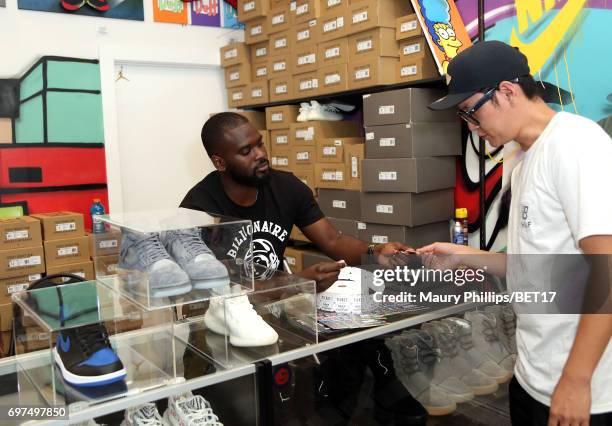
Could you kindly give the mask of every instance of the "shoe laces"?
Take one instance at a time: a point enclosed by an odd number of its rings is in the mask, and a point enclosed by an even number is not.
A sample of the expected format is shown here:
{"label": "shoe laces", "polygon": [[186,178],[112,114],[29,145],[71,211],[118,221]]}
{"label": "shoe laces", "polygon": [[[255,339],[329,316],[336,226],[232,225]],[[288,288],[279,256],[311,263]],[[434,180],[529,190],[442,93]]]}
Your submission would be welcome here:
{"label": "shoe laces", "polygon": [[185,248],[187,252],[193,256],[196,256],[203,253],[212,255],[212,252],[204,242],[202,239],[199,228],[191,228],[180,230],[172,231],[181,242]]}
{"label": "shoe laces", "polygon": [[516,317],[513,311],[509,308],[502,308],[501,315],[501,324],[505,335],[510,337],[515,335],[516,331]]}
{"label": "shoe laces", "polygon": [[339,108],[336,107],[332,105],[326,104],[327,105],[322,105],[322,107],[323,111],[332,112],[338,112],[340,111]]}
{"label": "shoe laces", "polygon": [[458,336],[458,343],[462,350],[468,351],[474,347],[474,345],[471,333],[471,329],[466,326],[462,326],[454,323],[451,326],[454,330],[456,336]]}
{"label": "shoe laces", "polygon": [[159,426],[163,425],[162,419],[157,410],[156,406],[152,403],[147,403],[138,409],[134,414],[132,419],[134,424],[141,426]]}
{"label": "shoe laces", "polygon": [[419,371],[421,362],[429,368],[439,361],[439,353],[429,344],[422,339],[419,335],[416,339],[412,340],[413,345],[412,347],[406,346],[400,346],[400,353],[401,357],[400,364],[406,373],[411,374]]}
{"label": "shoe laces", "polygon": [[434,333],[436,346],[440,351],[441,356],[444,357],[455,358],[458,354],[456,342],[451,333],[447,332],[443,330],[436,330]]}
{"label": "shoe laces", "polygon": [[483,328],[483,334],[487,342],[494,342],[499,341],[499,336],[496,327],[495,321],[486,318],[482,320]]}
{"label": "shoe laces", "polygon": [[108,333],[105,327],[102,323],[96,323],[83,326],[81,326],[74,330],[77,338],[84,353],[89,356],[102,349],[110,347],[110,342],[108,337]]}
{"label": "shoe laces", "polygon": [[157,233],[149,233],[143,238],[136,242],[134,246],[142,262],[146,264],[151,264],[164,259],[169,259],[169,255],[161,242]]}
{"label": "shoe laces", "polygon": [[195,395],[184,400],[178,403],[179,406],[184,413],[187,420],[191,423],[209,426],[222,426],[217,415],[215,415],[209,402],[200,395]]}

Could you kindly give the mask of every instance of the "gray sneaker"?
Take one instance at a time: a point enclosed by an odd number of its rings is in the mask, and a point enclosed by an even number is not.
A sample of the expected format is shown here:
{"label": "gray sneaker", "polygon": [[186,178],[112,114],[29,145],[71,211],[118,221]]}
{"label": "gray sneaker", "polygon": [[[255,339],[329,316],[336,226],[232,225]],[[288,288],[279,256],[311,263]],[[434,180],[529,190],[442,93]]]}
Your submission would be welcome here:
{"label": "gray sneaker", "polygon": [[192,290],[189,277],[170,256],[161,243],[157,233],[142,234],[123,229],[120,255],[117,272],[121,280],[125,282],[130,290],[135,293],[156,298],[182,295]]}
{"label": "gray sneaker", "polygon": [[516,317],[513,309],[511,305],[493,305],[485,308],[485,312],[490,312],[496,316],[496,323],[498,331],[498,334],[503,345],[510,354],[516,354],[517,352],[515,336],[516,334]]}
{"label": "gray sneaker", "polygon": [[170,254],[189,276],[193,283],[193,287],[197,289],[207,289],[229,285],[229,276],[227,268],[217,259],[207,245],[203,242],[200,232],[200,228],[192,228],[162,232],[160,236],[166,250]]}

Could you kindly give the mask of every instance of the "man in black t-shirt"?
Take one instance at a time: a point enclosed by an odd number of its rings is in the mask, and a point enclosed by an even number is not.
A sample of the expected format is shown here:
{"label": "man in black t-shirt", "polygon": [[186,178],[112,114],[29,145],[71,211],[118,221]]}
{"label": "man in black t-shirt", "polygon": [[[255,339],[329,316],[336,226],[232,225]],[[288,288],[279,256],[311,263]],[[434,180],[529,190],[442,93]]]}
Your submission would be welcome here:
{"label": "man in black t-shirt", "polygon": [[[245,117],[236,113],[224,112],[213,116],[204,124],[201,135],[204,146],[216,170],[208,175],[188,192],[180,206],[186,208],[251,220],[253,225],[236,235],[227,254],[233,258],[238,254],[263,266],[269,273],[281,268],[284,253],[292,228],[295,224],[326,255],[338,261],[342,260],[351,265],[360,265],[363,255],[370,254],[383,258],[411,248],[400,243],[390,243],[378,245],[370,245],[353,237],[340,233],[324,216],[308,187],[291,173],[271,169],[261,135]],[[344,262],[323,262],[304,270],[298,274],[319,283],[333,283]],[[252,233],[253,253],[249,253],[248,240],[244,236]]]}

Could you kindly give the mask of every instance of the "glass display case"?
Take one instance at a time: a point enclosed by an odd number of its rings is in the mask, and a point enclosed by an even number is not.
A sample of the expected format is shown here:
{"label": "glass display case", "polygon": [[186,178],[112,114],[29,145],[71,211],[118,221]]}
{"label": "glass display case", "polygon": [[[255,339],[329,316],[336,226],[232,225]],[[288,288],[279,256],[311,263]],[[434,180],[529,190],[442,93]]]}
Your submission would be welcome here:
{"label": "glass display case", "polygon": [[210,215],[206,213],[187,209],[149,211],[104,215],[99,217],[105,232],[92,234],[93,257],[96,275],[100,281],[147,309],[155,309],[201,301],[214,297],[218,290],[231,285],[237,291],[247,292],[253,290],[252,251],[252,225],[250,221]]}

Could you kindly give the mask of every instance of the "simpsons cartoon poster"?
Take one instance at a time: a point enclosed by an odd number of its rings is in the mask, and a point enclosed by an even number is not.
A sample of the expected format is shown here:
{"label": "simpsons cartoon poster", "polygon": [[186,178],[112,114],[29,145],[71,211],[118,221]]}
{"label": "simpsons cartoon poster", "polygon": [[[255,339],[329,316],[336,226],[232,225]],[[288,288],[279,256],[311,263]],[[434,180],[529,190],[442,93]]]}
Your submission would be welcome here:
{"label": "simpsons cartoon poster", "polygon": [[438,67],[440,74],[446,74],[449,62],[461,51],[469,47],[472,43],[453,0],[411,0],[413,7],[423,29],[425,35]]}

